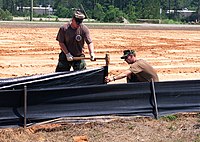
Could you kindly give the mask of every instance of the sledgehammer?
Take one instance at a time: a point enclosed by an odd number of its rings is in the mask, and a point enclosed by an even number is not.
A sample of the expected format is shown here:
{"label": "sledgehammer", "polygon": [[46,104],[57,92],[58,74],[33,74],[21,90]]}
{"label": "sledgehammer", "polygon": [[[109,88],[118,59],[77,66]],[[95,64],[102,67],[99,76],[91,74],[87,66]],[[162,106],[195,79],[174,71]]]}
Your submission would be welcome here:
{"label": "sledgehammer", "polygon": [[[98,60],[105,60],[106,62],[106,66],[108,66],[110,62],[110,57],[108,53],[107,52],[104,58],[102,57],[97,57],[96,56],[95,61]],[[83,59],[90,60],[90,58],[88,57],[73,57],[73,60],[82,60]]]}

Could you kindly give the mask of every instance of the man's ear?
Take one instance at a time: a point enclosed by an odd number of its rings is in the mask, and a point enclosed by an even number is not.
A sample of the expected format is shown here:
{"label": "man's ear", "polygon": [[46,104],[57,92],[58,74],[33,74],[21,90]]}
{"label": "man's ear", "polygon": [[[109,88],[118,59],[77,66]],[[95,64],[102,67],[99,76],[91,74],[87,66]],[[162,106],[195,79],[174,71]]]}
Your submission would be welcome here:
{"label": "man's ear", "polygon": [[135,57],[137,56],[134,54],[130,54]]}

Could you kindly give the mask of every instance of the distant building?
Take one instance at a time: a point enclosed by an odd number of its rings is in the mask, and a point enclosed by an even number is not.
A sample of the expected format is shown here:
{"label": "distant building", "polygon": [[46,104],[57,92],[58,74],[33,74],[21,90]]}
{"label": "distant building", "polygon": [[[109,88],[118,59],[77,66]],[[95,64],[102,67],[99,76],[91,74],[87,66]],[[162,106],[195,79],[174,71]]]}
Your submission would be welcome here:
{"label": "distant building", "polygon": [[[33,7],[33,13],[41,15],[53,15],[54,13],[54,11],[52,7],[51,8],[49,4],[48,7],[43,7],[41,6],[37,7]],[[30,11],[30,7],[22,7],[22,11]],[[17,10],[21,9],[19,8],[21,7],[17,7]]]}
{"label": "distant building", "polygon": [[[186,18],[190,16],[194,13],[195,13],[195,11],[189,10],[186,8],[185,8],[181,10],[177,10],[178,15],[184,18]],[[167,12],[167,14],[172,13],[172,14],[176,12],[173,10],[167,10],[166,14]]]}

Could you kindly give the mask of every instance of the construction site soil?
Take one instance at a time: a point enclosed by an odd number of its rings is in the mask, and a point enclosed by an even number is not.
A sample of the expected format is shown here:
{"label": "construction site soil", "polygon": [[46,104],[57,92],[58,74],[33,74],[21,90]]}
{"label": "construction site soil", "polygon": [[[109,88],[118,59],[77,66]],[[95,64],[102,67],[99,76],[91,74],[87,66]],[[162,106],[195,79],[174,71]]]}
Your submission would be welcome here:
{"label": "construction site soil", "polygon": [[[110,56],[109,75],[116,75],[129,68],[126,62],[120,58],[124,49],[132,49],[136,50],[137,58],[147,60],[157,71],[160,81],[191,80],[196,80],[200,79],[200,32],[199,27],[195,29],[190,27],[179,29],[176,26],[161,28],[149,25],[145,25],[144,29],[139,26],[135,26],[126,28],[126,26],[116,27],[94,26],[88,25],[90,29],[91,34],[95,48],[96,57],[104,57],[107,52]],[[90,122],[78,124],[70,123],[33,126],[25,130],[22,128],[14,128],[0,129],[0,141],[7,141],[20,142],[25,141],[52,142],[77,141],[78,138],[93,142],[118,142],[143,141],[147,142],[158,141],[166,142],[170,141],[177,142],[200,142],[200,113],[193,113],[191,114],[179,114],[172,120],[168,117],[157,120],[149,118],[141,117],[115,118],[108,122]],[[60,47],[55,39],[60,26],[59,24],[52,26],[51,23],[43,24],[27,24],[9,23],[0,23],[0,78],[10,78],[42,74],[46,74],[54,72],[58,61],[58,55],[60,51]],[[89,68],[99,67],[105,65],[105,60],[98,60],[93,62],[86,60],[87,66]],[[112,82],[114,83],[126,83],[125,79]],[[89,58],[87,46],[85,46],[85,56]]]}

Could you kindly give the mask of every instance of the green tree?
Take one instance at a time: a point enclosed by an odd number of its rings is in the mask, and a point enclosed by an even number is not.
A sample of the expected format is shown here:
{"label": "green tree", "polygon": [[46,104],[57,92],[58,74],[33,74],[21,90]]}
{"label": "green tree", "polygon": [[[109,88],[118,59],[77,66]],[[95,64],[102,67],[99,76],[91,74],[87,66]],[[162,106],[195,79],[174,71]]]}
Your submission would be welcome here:
{"label": "green tree", "polygon": [[126,7],[124,11],[126,12],[129,22],[130,21],[131,22],[135,22],[136,18],[136,17],[135,7],[132,1],[128,4],[127,9]]}
{"label": "green tree", "polygon": [[5,10],[12,11],[13,1],[11,0],[3,0],[3,10]]}
{"label": "green tree", "polygon": [[94,13],[93,11],[94,15],[94,18],[98,20],[99,21],[103,21],[103,20],[105,16],[105,14],[103,10],[104,8],[101,4],[97,3],[94,9]]}
{"label": "green tree", "polygon": [[80,8],[80,4],[84,3],[83,2],[83,0],[67,0],[67,5],[70,9],[70,7],[73,8]]}
{"label": "green tree", "polygon": [[57,8],[57,10],[55,14],[56,15],[61,18],[72,17],[72,11],[67,8],[63,6],[59,5]]}
{"label": "green tree", "polygon": [[[34,0],[34,6],[38,6],[41,5],[46,6],[50,4],[53,8],[57,10],[56,14],[60,17],[67,17],[71,16],[73,8],[81,8],[80,5],[82,4],[88,16],[96,19],[100,21],[102,21],[102,20],[111,22],[118,21],[120,17],[124,17],[128,16],[129,21],[134,21],[136,18],[141,19],[145,18],[152,19],[158,18],[160,17],[159,12],[160,6],[162,9],[162,18],[169,18],[178,19],[178,15],[176,11],[184,8],[188,8],[191,10],[196,10],[196,16],[200,19],[199,14],[200,16],[200,0]],[[14,15],[25,15],[23,10],[22,7],[26,6],[30,6],[30,0],[0,0],[0,6],[4,11],[7,10]],[[175,13],[166,14],[167,10],[171,9],[175,11]],[[16,7],[19,7],[18,12]]]}
{"label": "green tree", "polygon": [[138,0],[136,3],[136,16],[139,20],[140,19],[144,18],[144,0]]}
{"label": "green tree", "polygon": [[199,22],[200,18],[200,0],[194,0],[190,3],[196,8],[196,18]]}
{"label": "green tree", "polygon": [[10,21],[13,20],[12,14],[7,10],[4,11],[4,10],[0,8],[0,20]]}
{"label": "green tree", "polygon": [[124,17],[125,14],[120,10],[118,9],[120,8],[116,8],[112,5],[108,6],[108,9],[105,14],[104,22],[121,22],[123,17]]}
{"label": "green tree", "polygon": [[0,8],[3,8],[3,0],[0,0]]}
{"label": "green tree", "polygon": [[143,17],[146,19],[159,19],[160,15],[159,13],[160,9],[160,4],[159,0],[145,0],[144,4],[143,8],[144,6],[143,10],[144,8],[143,13]]}
{"label": "green tree", "polygon": [[54,0],[53,7],[54,9],[58,9],[58,7],[62,6],[68,8],[69,6],[68,7],[69,3],[68,5],[68,0]]}

